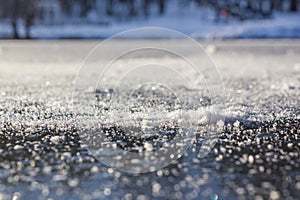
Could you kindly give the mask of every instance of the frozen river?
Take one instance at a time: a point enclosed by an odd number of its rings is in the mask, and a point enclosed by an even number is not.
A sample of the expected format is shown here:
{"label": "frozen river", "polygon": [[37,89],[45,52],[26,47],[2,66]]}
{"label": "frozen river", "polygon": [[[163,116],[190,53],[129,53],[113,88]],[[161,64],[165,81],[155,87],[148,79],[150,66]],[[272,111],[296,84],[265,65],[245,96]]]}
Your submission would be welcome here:
{"label": "frozen river", "polygon": [[[201,86],[206,84],[197,81],[194,73],[184,66],[176,57],[150,52],[146,56],[136,55],[115,63],[115,68],[107,72],[107,77],[102,79],[104,87],[88,88],[81,93],[91,95],[96,103],[83,109],[74,111],[72,100],[74,85],[79,87],[78,76],[84,77],[86,82],[92,82],[97,71],[103,71],[103,67],[96,65],[105,61],[118,50],[131,47],[141,43],[149,46],[158,44],[171,49],[183,48],[187,60],[201,57],[196,50],[177,40],[151,40],[147,41],[131,40],[119,40],[113,42],[88,61],[93,66],[91,71],[78,71],[87,55],[100,41],[0,41],[0,199],[22,198],[26,199],[201,199],[297,199],[300,195],[300,137],[300,40],[244,40],[199,42],[213,62],[209,63],[219,74],[215,85],[222,86],[224,94],[221,101],[210,99]],[[96,127],[96,134],[105,134],[111,143],[117,143],[117,148],[130,152],[150,150],[156,156],[165,141],[176,140],[175,144],[183,143],[178,133],[190,131],[194,138],[180,157],[163,168],[156,168],[145,173],[129,173],[124,171],[136,171],[132,168],[120,167],[122,171],[106,165],[108,161],[100,162],[103,155],[108,157],[115,156],[111,151],[105,151],[100,158],[86,148],[98,140],[84,141],[80,134]],[[214,138],[207,155],[202,156],[205,135],[196,127],[200,124],[208,125],[207,112],[199,112],[199,105],[215,114],[216,118],[224,116],[225,124]],[[118,81],[119,98],[113,102],[117,110],[108,110],[106,98],[115,93],[108,83],[112,80]],[[156,63],[157,65],[144,68],[133,76],[129,73],[119,77],[124,67],[134,64],[141,66],[146,63]],[[178,71],[191,79],[193,83],[190,88],[179,82],[168,69],[174,69],[181,66]],[[119,84],[120,80],[132,85],[131,81],[138,81],[141,74],[141,80],[149,79],[150,85],[142,85],[129,94],[126,84]],[[184,111],[175,125],[171,122],[161,120],[167,116],[177,116],[177,110]],[[130,118],[134,121],[135,129],[124,109],[119,107],[129,104]],[[181,104],[174,100],[174,95],[186,100]],[[160,74],[147,69],[157,69],[159,63]],[[165,79],[161,85],[154,83],[161,79]],[[143,138],[140,133],[148,134],[148,138]],[[94,120],[92,113],[100,116]],[[137,134],[129,137],[126,132]],[[132,159],[131,163],[138,163],[137,159]],[[197,105],[194,99],[201,99]],[[211,79],[204,75],[203,80]],[[137,98],[132,103],[132,97]],[[153,135],[153,130],[159,133]]]}

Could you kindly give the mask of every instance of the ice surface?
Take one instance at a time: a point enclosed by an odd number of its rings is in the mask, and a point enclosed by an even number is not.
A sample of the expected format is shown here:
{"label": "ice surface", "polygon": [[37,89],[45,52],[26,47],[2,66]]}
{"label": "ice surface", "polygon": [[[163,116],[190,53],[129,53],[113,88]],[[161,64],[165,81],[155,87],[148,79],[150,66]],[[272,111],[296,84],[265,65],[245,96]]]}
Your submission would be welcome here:
{"label": "ice surface", "polygon": [[[208,199],[217,197],[221,199],[253,199],[284,198],[297,199],[299,195],[299,110],[300,89],[299,70],[296,66],[300,63],[299,56],[300,49],[298,41],[233,41],[210,43],[215,49],[209,52],[222,76],[226,90],[226,97],[220,114],[231,117],[219,136],[206,141],[208,136],[200,130],[196,134],[196,140],[189,150],[176,162],[155,172],[139,175],[133,175],[110,168],[97,161],[82,143],[78,134],[82,129],[89,128],[93,125],[74,121],[74,114],[71,107],[72,85],[76,70],[84,56],[97,42],[20,42],[6,41],[1,43],[2,49],[0,64],[0,105],[0,159],[0,196],[6,199],[21,197],[27,199],[42,198],[80,199],[131,198],[163,198]],[[199,113],[188,101],[186,106],[192,109],[183,113],[185,122],[192,122]],[[201,157],[200,149],[216,139],[216,144],[206,157]],[[193,101],[195,92],[189,88],[178,88]],[[143,147],[149,152],[158,147],[146,142]],[[207,107],[215,105],[204,97],[202,104]],[[130,160],[131,164],[138,166],[140,160]],[[107,87],[106,93],[97,91],[100,96],[111,92]],[[154,113],[153,117],[161,120],[162,115]],[[169,64],[173,65],[177,61],[170,57]],[[260,122],[252,126],[246,123],[254,121]],[[126,41],[114,44],[114,49]],[[116,153],[114,157],[119,160],[121,155]],[[146,108],[152,114],[151,104]],[[206,113],[202,122],[207,123]],[[175,41],[169,43],[169,45],[176,45]],[[189,53],[194,57],[192,48]],[[95,125],[102,123],[95,120]],[[95,90],[90,90],[94,96]]]}

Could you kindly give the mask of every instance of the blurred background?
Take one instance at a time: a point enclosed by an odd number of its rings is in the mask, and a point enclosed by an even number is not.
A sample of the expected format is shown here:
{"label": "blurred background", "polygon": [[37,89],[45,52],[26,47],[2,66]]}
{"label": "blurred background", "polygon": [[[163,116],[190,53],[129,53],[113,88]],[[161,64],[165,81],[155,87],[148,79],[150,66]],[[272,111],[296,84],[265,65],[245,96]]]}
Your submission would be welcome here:
{"label": "blurred background", "polygon": [[107,38],[118,32],[132,28],[150,26],[156,26],[174,29],[196,38],[300,38],[300,23],[299,0],[50,0],[0,0],[0,38],[11,39],[79,39]]}

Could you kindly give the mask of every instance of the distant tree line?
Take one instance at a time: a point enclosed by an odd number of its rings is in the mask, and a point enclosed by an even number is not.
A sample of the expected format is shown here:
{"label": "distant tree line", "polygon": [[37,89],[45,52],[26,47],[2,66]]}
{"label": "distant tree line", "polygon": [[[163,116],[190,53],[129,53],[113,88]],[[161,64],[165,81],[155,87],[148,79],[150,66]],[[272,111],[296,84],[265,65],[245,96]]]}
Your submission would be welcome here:
{"label": "distant tree line", "polygon": [[16,39],[20,38],[19,37],[18,28],[18,22],[21,18],[22,19],[25,27],[26,27],[25,32],[26,30],[26,38],[30,37],[29,29],[33,24],[36,10],[35,9],[35,4],[36,0],[0,0],[0,6],[2,17],[7,19],[11,21],[10,22],[13,28],[13,37]]}
{"label": "distant tree line", "polygon": [[214,6],[214,7],[218,7],[223,5],[232,6],[236,6],[244,8],[246,5],[247,9],[261,11],[263,10],[264,5],[268,4],[271,5],[271,9],[282,10],[285,3],[289,4],[289,11],[295,12],[293,11],[298,11],[298,5],[299,1],[297,0],[194,0],[200,4],[210,4]]}
{"label": "distant tree line", "polygon": [[[20,38],[21,36],[19,27],[23,27],[25,31],[25,38],[30,38],[30,29],[35,24],[52,24],[56,24],[60,23],[62,24],[71,22],[76,23],[80,22],[85,24],[95,18],[97,23],[106,23],[103,19],[114,20],[127,20],[134,19],[141,16],[145,18],[152,14],[154,9],[157,15],[163,15],[166,11],[167,7],[170,3],[174,3],[175,0],[0,0],[0,21],[5,21],[11,24],[13,32],[13,38]],[[176,0],[183,5],[187,5],[192,2],[196,3],[200,6],[210,6],[214,8],[216,12],[216,19],[229,16],[238,18],[242,20],[254,18],[269,17],[275,9],[279,10],[283,10],[284,3],[289,3],[289,10],[294,12],[298,10],[298,0]]]}
{"label": "distant tree line", "polygon": [[[13,31],[13,38],[21,38],[19,28],[21,24],[25,31],[25,38],[30,38],[30,29],[37,21],[41,21],[45,13],[43,12],[50,12],[50,18],[56,13],[60,13],[61,23],[68,23],[69,20],[76,18],[82,20],[83,23],[91,11],[99,15],[113,18],[116,17],[124,19],[130,19],[142,15],[147,18],[149,14],[151,6],[156,6],[158,14],[162,15],[165,11],[167,0],[0,0],[0,20],[6,20],[11,24]],[[58,5],[55,8],[54,5]]]}
{"label": "distant tree line", "polygon": [[274,10],[282,11],[285,3],[289,3],[289,11],[298,11],[298,0],[196,0],[200,3],[206,3],[211,5],[216,11],[216,21],[223,17],[235,17],[241,20],[271,17]]}

